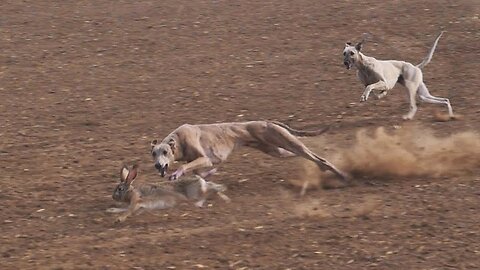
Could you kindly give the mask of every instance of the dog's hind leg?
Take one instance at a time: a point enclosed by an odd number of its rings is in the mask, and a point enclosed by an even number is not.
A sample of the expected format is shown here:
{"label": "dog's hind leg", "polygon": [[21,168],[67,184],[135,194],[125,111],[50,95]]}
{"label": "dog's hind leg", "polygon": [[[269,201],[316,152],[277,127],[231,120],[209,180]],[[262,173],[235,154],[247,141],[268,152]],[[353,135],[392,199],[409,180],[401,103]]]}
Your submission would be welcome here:
{"label": "dog's hind leg", "polygon": [[418,93],[420,100],[427,103],[438,104],[442,104],[447,106],[450,118],[451,117],[453,117],[453,110],[450,103],[449,99],[445,98],[436,97],[430,94],[427,87],[426,87],[425,83],[422,82],[419,87],[418,89]]}
{"label": "dog's hind leg", "polygon": [[262,144],[260,145],[256,145],[255,148],[269,155],[274,157],[285,158],[294,157],[298,155],[294,153],[279,147],[274,146],[272,145]]}
{"label": "dog's hind leg", "polygon": [[274,147],[291,152],[288,156],[293,156],[292,154],[303,157],[312,161],[316,163],[321,170],[328,170],[332,172],[338,176],[343,180],[347,180],[349,177],[344,173],[338,169],[332,164],[323,158],[319,156],[314,153],[309,149],[296,137],[291,134],[285,129],[279,126],[275,125],[271,125],[269,128],[268,137],[265,137],[264,140],[265,144]]}
{"label": "dog's hind leg", "polygon": [[409,102],[409,112],[403,116],[404,121],[405,120],[412,120],[417,111],[416,98],[416,94],[418,86],[413,82],[406,82],[405,85],[406,89],[407,87],[407,91]]}
{"label": "dog's hind leg", "polygon": [[[283,158],[295,157],[298,156],[298,155],[290,151],[286,150],[282,148],[271,145],[266,145],[261,144],[263,145],[257,145],[257,149],[271,156]],[[301,193],[300,191],[300,196],[304,196],[308,187],[309,183],[309,181],[305,181],[302,186]]]}

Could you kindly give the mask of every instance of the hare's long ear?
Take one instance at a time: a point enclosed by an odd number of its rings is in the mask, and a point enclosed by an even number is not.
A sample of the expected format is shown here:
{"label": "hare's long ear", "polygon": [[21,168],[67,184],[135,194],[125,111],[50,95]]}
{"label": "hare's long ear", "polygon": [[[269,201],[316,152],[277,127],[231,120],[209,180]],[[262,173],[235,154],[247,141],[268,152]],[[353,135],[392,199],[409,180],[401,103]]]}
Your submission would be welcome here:
{"label": "hare's long ear", "polygon": [[130,171],[129,170],[127,166],[125,165],[124,164],[121,170],[120,175],[121,177],[120,182],[122,182],[126,181],[127,177],[128,176]]}
{"label": "hare's long ear", "polygon": [[135,164],[130,172],[129,172],[127,177],[126,178],[127,183],[130,184],[134,181],[137,175],[138,166],[139,165]]}

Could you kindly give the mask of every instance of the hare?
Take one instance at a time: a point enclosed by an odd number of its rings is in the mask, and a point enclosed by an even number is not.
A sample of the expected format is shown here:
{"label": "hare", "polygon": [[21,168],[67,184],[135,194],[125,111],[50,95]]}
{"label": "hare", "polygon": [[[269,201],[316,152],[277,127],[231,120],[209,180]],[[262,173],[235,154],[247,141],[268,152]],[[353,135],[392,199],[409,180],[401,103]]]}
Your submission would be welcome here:
{"label": "hare", "polygon": [[196,175],[192,177],[185,177],[169,183],[160,186],[149,184],[141,184],[135,187],[132,185],[138,173],[138,166],[134,165],[131,171],[125,164],[120,171],[120,182],[115,189],[112,198],[117,201],[130,203],[128,209],[110,208],[106,212],[125,212],[117,218],[116,222],[124,222],[126,218],[135,213],[142,208],[147,209],[164,209],[173,207],[182,202],[196,201],[195,206],[202,207],[207,198],[217,193],[223,200],[228,202],[231,200],[223,193],[227,188],[223,185],[206,181],[203,177]]}

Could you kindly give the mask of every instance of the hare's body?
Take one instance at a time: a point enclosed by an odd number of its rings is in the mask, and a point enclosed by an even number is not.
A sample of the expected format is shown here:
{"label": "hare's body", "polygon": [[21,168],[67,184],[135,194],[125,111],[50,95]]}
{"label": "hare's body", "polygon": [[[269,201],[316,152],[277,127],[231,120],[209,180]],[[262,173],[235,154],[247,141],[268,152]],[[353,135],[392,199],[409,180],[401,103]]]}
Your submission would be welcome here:
{"label": "hare's body", "polygon": [[184,177],[177,180],[171,182],[174,191],[183,195],[187,197],[188,200],[199,200],[198,203],[202,202],[211,195],[218,193],[222,198],[222,192],[226,191],[226,187],[224,185],[213,183],[215,182],[209,182],[199,176],[195,175],[192,177]]}
{"label": "hare's body", "polygon": [[226,190],[225,186],[209,182],[199,176],[185,177],[172,182],[168,182],[161,185],[143,184],[134,187],[132,183],[137,174],[137,168],[135,165],[130,172],[127,167],[123,167],[121,173],[121,182],[116,188],[112,196],[114,200],[129,203],[128,209],[109,209],[108,212],[125,212],[116,220],[121,222],[140,209],[164,209],[171,208],[182,202],[196,201],[195,205],[201,207],[205,201],[210,195],[217,194],[224,200],[229,201],[229,197],[221,193]]}

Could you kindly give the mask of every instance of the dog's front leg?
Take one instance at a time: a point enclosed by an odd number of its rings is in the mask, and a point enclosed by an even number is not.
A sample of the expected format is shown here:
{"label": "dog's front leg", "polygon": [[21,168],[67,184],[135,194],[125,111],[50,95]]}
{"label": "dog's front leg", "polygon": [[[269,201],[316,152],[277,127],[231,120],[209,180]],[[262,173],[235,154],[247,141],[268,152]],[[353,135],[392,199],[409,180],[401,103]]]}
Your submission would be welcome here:
{"label": "dog's front leg", "polygon": [[169,177],[169,180],[175,180],[177,179],[184,174],[190,171],[195,170],[202,168],[206,168],[211,167],[214,165],[208,157],[201,157],[194,160],[193,161],[181,166]]}
{"label": "dog's front leg", "polygon": [[388,89],[384,81],[379,81],[379,82],[372,84],[371,84],[366,87],[364,92],[361,97],[361,102],[363,102],[367,101],[370,94],[373,90],[380,91],[384,91],[388,90]]}

